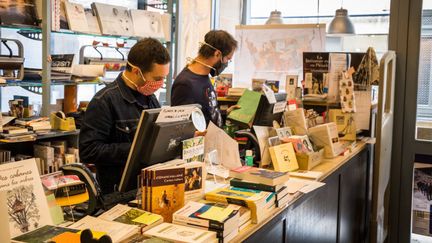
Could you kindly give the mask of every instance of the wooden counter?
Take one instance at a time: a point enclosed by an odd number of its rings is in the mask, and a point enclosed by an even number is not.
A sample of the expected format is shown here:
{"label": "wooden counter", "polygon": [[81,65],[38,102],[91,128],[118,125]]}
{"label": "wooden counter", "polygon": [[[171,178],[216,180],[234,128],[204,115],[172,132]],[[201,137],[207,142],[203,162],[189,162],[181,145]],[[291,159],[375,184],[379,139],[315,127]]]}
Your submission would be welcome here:
{"label": "wooden counter", "polygon": [[319,180],[327,184],[307,194],[300,195],[283,208],[277,208],[272,211],[271,216],[259,224],[251,224],[239,233],[231,242],[266,242],[270,243],[283,242],[363,242],[368,236],[368,215],[370,199],[371,159],[369,146],[363,143],[359,143],[348,155],[338,157],[332,160],[326,159],[312,170],[323,172],[323,176]]}

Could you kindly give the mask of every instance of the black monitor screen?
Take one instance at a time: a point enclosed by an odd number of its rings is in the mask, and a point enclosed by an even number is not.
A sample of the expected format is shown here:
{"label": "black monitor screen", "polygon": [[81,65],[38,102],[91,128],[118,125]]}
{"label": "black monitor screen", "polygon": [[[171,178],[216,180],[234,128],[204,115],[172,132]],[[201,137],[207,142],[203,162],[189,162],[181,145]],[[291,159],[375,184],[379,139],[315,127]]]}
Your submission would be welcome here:
{"label": "black monitor screen", "polygon": [[130,191],[137,188],[137,177],[143,168],[150,166],[154,164],[174,159],[180,157],[182,152],[182,141],[194,136],[195,129],[191,120],[166,123],[155,123],[161,109],[150,109],[142,112],[136,133],[131,147],[126,165],[120,182],[119,189],[122,192]]}
{"label": "black monitor screen", "polygon": [[[253,125],[266,126],[273,126],[273,120],[275,120],[280,123],[282,119],[283,112],[277,113],[273,113],[274,104],[270,104],[268,101],[267,97],[265,95],[261,95],[261,97],[255,116],[254,120]],[[277,102],[286,101],[287,94],[285,93],[275,93],[276,100]]]}

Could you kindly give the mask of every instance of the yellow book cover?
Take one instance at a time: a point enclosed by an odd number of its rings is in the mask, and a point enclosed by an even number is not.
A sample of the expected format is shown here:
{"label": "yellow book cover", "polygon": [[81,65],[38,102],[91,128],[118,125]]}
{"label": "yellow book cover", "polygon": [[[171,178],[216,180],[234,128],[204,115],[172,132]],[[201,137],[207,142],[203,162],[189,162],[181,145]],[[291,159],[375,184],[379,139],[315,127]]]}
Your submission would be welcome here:
{"label": "yellow book cover", "polygon": [[292,143],[285,143],[280,145],[274,146],[269,148],[269,151],[273,165],[275,171],[285,172],[297,170],[299,168],[295,153],[293,147]]}
{"label": "yellow book cover", "polygon": [[173,213],[178,210],[184,206],[185,184],[185,170],[184,166],[179,168],[161,169],[160,170],[156,169],[151,172],[152,176],[150,180],[150,195],[147,199],[150,203],[150,212],[155,213],[160,215],[164,218],[164,222],[171,222]]}
{"label": "yellow book cover", "polygon": [[230,187],[228,188],[223,188],[217,189],[206,194],[206,200],[234,204],[242,206],[247,206],[251,210],[251,214],[253,223],[258,223],[264,218],[262,213],[264,208],[267,203],[274,199],[274,193],[249,189],[234,187]]}

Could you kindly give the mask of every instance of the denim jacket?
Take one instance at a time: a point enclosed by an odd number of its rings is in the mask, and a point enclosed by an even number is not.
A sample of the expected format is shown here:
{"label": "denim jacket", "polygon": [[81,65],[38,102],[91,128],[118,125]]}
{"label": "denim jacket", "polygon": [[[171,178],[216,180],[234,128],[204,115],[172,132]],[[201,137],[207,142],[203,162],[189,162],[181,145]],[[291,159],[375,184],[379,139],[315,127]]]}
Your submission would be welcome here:
{"label": "denim jacket", "polygon": [[160,108],[159,103],[154,95],[148,96],[148,100],[147,104],[140,104],[136,99],[132,91],[124,82],[120,74],[114,82],[109,84],[95,95],[89,104],[85,113],[79,136],[79,148],[80,158],[83,163],[90,163],[96,165],[97,173],[97,178],[101,186],[103,195],[114,191],[115,185],[119,184],[121,177],[134,136],[141,113],[143,109]]}

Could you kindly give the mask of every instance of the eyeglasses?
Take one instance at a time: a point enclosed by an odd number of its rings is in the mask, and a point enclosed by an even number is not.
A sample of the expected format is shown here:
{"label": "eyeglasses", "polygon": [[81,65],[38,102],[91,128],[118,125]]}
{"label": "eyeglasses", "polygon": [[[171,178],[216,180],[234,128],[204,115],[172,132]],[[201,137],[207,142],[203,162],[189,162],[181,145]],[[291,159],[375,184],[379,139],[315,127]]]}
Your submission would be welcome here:
{"label": "eyeglasses", "polygon": [[233,57],[229,58],[226,56],[222,58],[222,60],[223,62],[228,64],[232,62],[232,58]]}

